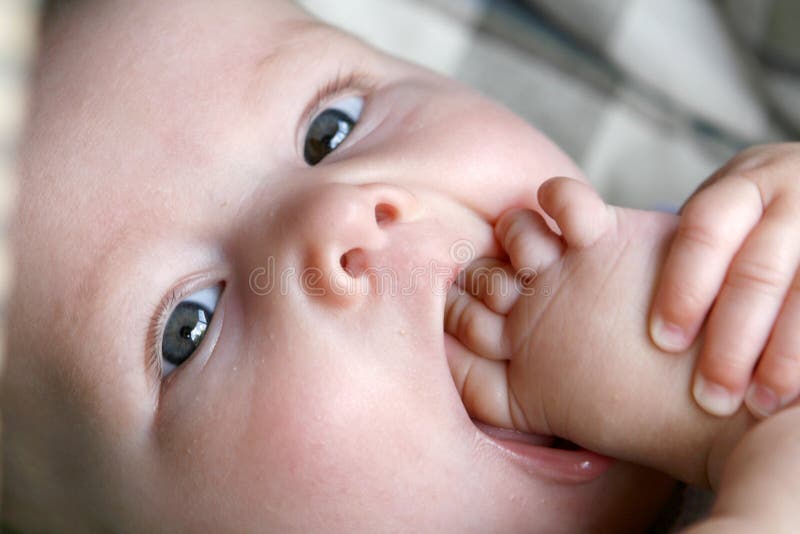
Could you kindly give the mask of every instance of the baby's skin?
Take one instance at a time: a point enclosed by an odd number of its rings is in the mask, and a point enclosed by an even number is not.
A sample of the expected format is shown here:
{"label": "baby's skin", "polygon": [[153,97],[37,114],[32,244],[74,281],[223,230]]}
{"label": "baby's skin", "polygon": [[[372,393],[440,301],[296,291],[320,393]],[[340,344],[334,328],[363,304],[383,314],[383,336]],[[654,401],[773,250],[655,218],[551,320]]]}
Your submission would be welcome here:
{"label": "baby's skin", "polygon": [[[493,223],[511,205],[529,205],[539,184],[552,175],[580,175],[578,168],[552,143],[513,114],[457,84],[374,51],[281,0],[135,2],[86,0],[58,3],[63,9],[45,23],[39,61],[32,77],[28,126],[20,148],[21,183],[14,237],[16,286],[8,307],[8,356],[0,394],[3,411],[3,523],[17,530],[37,532],[562,532],[643,530],[652,523],[675,483],[661,473],[622,461],[573,477],[553,461],[547,469],[529,469],[473,425],[452,382],[442,328],[446,297],[434,276],[449,279],[456,267],[452,245],[468,240],[480,257],[495,254]],[[364,267],[392,275],[386,286],[359,274]],[[345,140],[320,153],[317,141],[329,134]]]}
{"label": "baby's skin", "polygon": [[[469,241],[483,257],[496,253],[492,225],[510,205],[537,207],[530,194],[550,175],[581,176],[576,166],[552,143],[513,114],[455,83],[386,56],[308,16],[286,0],[132,2],[66,1],[45,24],[18,165],[22,174],[14,236],[16,286],[8,307],[8,356],[3,385],[3,523],[21,531],[462,532],[560,532],[642,530],[650,525],[675,484],[663,474],[622,460],[572,476],[558,460],[530,468],[474,426],[453,386],[442,328],[446,295],[424,277],[412,292],[381,290],[358,272],[368,266],[391,271],[402,283],[415,281],[420,268],[454,270],[453,244]],[[650,242],[626,248],[610,237],[558,261],[583,273],[588,287],[610,273],[607,296],[627,282],[634,307],[620,310],[613,338],[581,316],[582,292],[555,285],[567,268],[541,271],[558,291],[536,332],[561,325],[582,329],[560,340],[566,362],[579,360],[581,347],[626,348],[603,359],[603,382],[563,386],[574,400],[560,409],[558,387],[549,388],[543,426],[532,415],[530,429],[554,433],[694,479],[702,467],[671,461],[667,444],[653,442],[666,417],[654,400],[664,398],[686,428],[672,435],[674,452],[704,447],[709,433],[698,424],[723,425],[699,413],[683,395],[692,359],[643,359],[635,382],[624,380],[622,356],[632,347],[649,347],[641,335],[654,269],[674,219],[655,215],[651,226],[616,226]],[[613,444],[578,424],[600,422],[649,383],[656,414],[631,401],[616,433],[647,417],[656,431]],[[191,319],[192,335],[188,355],[163,349],[185,331],[166,327],[200,305],[208,307],[212,322]],[[585,400],[619,380],[618,395],[603,410]],[[327,273],[312,280],[289,275],[287,285],[262,285],[266,274]],[[569,326],[549,313],[559,309],[577,314]],[[675,303],[666,302],[661,316],[674,323]],[[319,150],[320,137],[345,138]],[[619,269],[594,261],[622,257]],[[551,368],[550,378],[581,377]],[[562,413],[581,417],[555,425]],[[596,313],[614,306],[597,300]]]}
{"label": "baby's skin", "polygon": [[[701,336],[678,358],[668,357],[649,342],[646,315],[657,276],[672,241],[670,259],[681,239],[672,236],[679,223],[676,216],[606,206],[587,184],[562,177],[543,183],[537,196],[541,207],[552,219],[547,223],[536,211],[517,209],[506,213],[497,220],[496,235],[508,256],[509,263],[482,259],[470,265],[450,292],[445,326],[449,333],[448,356],[455,381],[470,415],[487,423],[524,432],[560,436],[594,450],[665,471],[687,482],[712,487],[718,494],[709,518],[689,529],[692,533],[747,532],[795,532],[798,522],[795,497],[800,491],[800,466],[795,447],[800,435],[800,406],[796,403],[756,424],[756,419],[743,405],[729,418],[712,417],[691,398],[691,378],[705,340]],[[547,438],[515,436],[517,440],[541,442]],[[503,431],[484,425],[488,433],[504,436]]]}
{"label": "baby's skin", "polygon": [[591,450],[656,468],[692,484],[717,487],[723,461],[743,432],[756,420],[743,407],[733,418],[718,418],[705,413],[691,396],[691,378],[701,341],[691,346],[683,357],[667,357],[648,338],[647,312],[658,275],[679,220],[677,216],[607,206],[586,183],[558,177],[543,184],[538,195],[540,204],[561,232],[559,236],[537,212],[520,208],[506,213],[496,222],[496,236],[510,259],[510,266],[496,260],[479,261],[466,269],[457,286],[451,287],[445,326],[449,334],[448,354],[455,381],[471,416],[492,425],[565,438]]}
{"label": "baby's skin", "polygon": [[[729,418],[712,417],[691,399],[690,379],[704,342],[702,336],[678,358],[667,357],[652,345],[647,335],[646,313],[659,269],[671,241],[675,251],[677,216],[607,206],[586,183],[557,177],[539,187],[538,203],[552,219],[547,223],[536,211],[518,209],[506,213],[496,222],[496,234],[510,261],[479,260],[467,268],[449,294],[445,327],[452,336],[448,340],[448,356],[455,381],[470,415],[487,423],[524,432],[560,436],[597,451],[659,469],[693,484],[712,486],[718,495],[709,518],[689,529],[695,533],[771,531],[794,532],[798,524],[795,497],[800,491],[800,468],[795,445],[800,437],[800,405],[794,404],[758,424],[744,406]],[[488,433],[503,435],[498,429],[483,426]],[[541,442],[545,438],[529,436],[523,440]]]}
{"label": "baby's skin", "polygon": [[678,230],[665,263],[651,312],[650,329],[654,343],[667,352],[683,352],[692,344],[701,326],[705,324],[705,337],[695,371],[692,390],[696,401],[710,413],[725,416],[737,412],[743,400],[756,417],[763,418],[794,402],[800,392],[800,288],[800,212],[800,142],[751,147],[737,155],[710,177],[683,207]]}

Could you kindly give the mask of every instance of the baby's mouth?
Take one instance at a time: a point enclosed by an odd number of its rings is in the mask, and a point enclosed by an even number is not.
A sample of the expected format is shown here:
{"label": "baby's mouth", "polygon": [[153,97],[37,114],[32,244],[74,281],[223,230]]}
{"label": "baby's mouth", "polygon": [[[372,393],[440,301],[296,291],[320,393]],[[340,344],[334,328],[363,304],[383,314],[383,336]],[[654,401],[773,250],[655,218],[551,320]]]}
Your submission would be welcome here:
{"label": "baby's mouth", "polygon": [[498,440],[513,441],[539,447],[544,447],[553,449],[575,451],[586,450],[578,445],[566,439],[555,436],[551,436],[522,432],[517,430],[497,427],[483,423],[475,419],[471,419],[477,428],[489,436]]}
{"label": "baby's mouth", "polygon": [[564,484],[580,484],[590,482],[600,477],[612,467],[616,460],[586,449],[560,436],[531,433],[495,426],[474,418],[464,403],[454,381],[455,391],[464,414],[471,422],[478,441],[491,445],[508,461],[520,467],[532,476]]}
{"label": "baby's mouth", "polygon": [[545,436],[492,426],[473,419],[473,422],[479,431],[511,460],[532,474],[542,476],[561,483],[576,484],[589,482],[600,477],[615,463],[615,459],[585,449],[574,443],[556,436]]}
{"label": "baby's mouth", "polygon": [[483,423],[475,419],[471,419],[477,428],[489,436],[499,440],[514,441],[531,445],[543,447],[552,447],[557,439],[553,436],[548,436],[537,434],[527,433],[516,430],[498,427]]}

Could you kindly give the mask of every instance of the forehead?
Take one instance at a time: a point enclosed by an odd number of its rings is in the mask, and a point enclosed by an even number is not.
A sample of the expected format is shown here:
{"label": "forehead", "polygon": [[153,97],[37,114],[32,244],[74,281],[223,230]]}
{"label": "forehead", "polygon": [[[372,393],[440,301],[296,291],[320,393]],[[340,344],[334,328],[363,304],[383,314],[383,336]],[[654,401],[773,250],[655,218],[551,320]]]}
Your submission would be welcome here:
{"label": "forehead", "polygon": [[[263,104],[267,97],[290,96],[292,92],[279,89],[307,64],[298,59],[314,39],[344,38],[307,18],[300,10],[285,2],[192,2],[180,1],[165,3],[141,2],[114,9],[115,3],[86,3],[62,18],[48,34],[37,74],[29,148],[36,151],[34,160],[60,177],[51,184],[62,192],[75,189],[75,182],[85,176],[81,196],[107,186],[109,180],[131,169],[130,161],[145,153],[137,165],[161,155],[188,159],[190,163],[205,163],[196,160],[223,147],[228,137],[217,134],[233,132],[232,126],[214,123],[214,119],[242,120],[243,106]],[[92,180],[92,168],[107,171],[101,180]],[[149,175],[137,172],[139,183]]]}
{"label": "forehead", "polygon": [[169,214],[189,189],[203,194],[203,177],[262,173],[268,158],[294,158],[294,136],[300,112],[316,89],[317,78],[339,67],[340,55],[315,53],[335,41],[338,49],[354,48],[355,42],[329,28],[314,22],[290,2],[172,2],[127,3],[124,9],[114,8],[115,3],[87,2],[58,21],[49,33],[38,74],[31,122],[24,155],[23,214],[27,233],[59,255],[65,228],[81,235],[84,262],[93,263],[87,252],[103,257],[110,249],[148,233],[153,211]]}

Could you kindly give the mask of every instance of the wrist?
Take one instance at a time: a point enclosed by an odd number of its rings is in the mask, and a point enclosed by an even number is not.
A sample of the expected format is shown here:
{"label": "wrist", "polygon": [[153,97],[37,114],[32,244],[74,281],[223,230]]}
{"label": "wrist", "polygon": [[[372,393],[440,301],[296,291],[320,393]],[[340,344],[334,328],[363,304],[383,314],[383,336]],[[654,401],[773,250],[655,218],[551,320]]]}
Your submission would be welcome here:
{"label": "wrist", "polygon": [[800,461],[796,452],[796,445],[800,437],[800,405],[783,411],[755,424],[752,418],[750,427],[736,436],[736,432],[731,433],[731,439],[721,441],[717,459],[719,463],[714,484],[717,497],[712,517],[734,516],[751,524],[760,526],[761,530],[794,532],[797,524],[797,496],[800,492]]}
{"label": "wrist", "polygon": [[705,461],[707,485],[716,492],[719,488],[723,470],[731,454],[747,432],[757,422],[743,406],[737,413],[728,418],[727,422],[715,436],[710,445]]}

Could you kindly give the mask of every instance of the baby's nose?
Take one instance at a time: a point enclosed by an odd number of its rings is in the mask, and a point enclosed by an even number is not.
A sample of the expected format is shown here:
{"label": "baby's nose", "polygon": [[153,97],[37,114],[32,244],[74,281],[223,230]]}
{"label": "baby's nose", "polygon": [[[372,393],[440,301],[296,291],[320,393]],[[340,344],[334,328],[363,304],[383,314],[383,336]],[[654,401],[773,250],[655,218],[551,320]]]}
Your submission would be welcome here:
{"label": "baby's nose", "polygon": [[389,231],[392,226],[413,220],[418,210],[417,200],[411,192],[401,187],[381,183],[357,185],[328,183],[315,190],[306,197],[298,214],[304,246],[301,259],[303,273],[301,279],[304,288],[310,295],[325,298],[337,303],[349,301],[368,290],[366,277],[362,276],[369,267],[378,267],[370,265],[370,253],[389,245]]}

